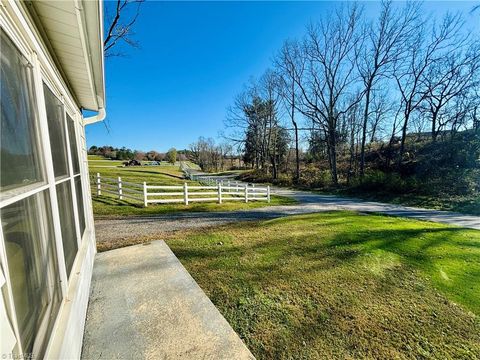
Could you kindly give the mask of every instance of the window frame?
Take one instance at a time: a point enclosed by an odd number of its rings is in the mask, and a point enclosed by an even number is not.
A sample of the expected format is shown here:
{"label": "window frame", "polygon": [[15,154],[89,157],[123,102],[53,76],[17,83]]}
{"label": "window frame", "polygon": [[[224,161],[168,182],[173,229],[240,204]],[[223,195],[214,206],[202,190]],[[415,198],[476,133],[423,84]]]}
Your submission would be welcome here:
{"label": "window frame", "polygon": [[[76,191],[74,181],[74,177],[81,175],[81,171],[75,175],[73,171],[73,162],[70,144],[67,119],[67,115],[71,117],[75,124],[78,118],[70,106],[65,102],[65,98],[51,83],[49,79],[42,75],[41,86],[45,84],[53,94],[60,102],[63,106],[63,111],[64,133],[67,156],[67,164],[68,172],[67,176],[55,178],[55,173],[53,178],[56,192],[56,185],[70,180],[70,188],[72,196],[72,199],[74,218],[76,239],[78,248],[74,263],[72,268],[75,267],[75,262],[81,246],[82,240],[80,237],[79,218],[76,200]],[[75,126],[75,136],[77,139],[77,129]],[[48,146],[50,149],[50,138],[49,136]],[[45,108],[45,97],[42,98]],[[58,210],[58,205],[56,202],[55,206]],[[77,142],[77,154],[78,152],[78,140]],[[46,110],[45,112],[45,121],[46,119]],[[47,125],[47,133],[48,131],[48,123]],[[43,94],[43,87],[42,92]],[[50,155],[51,157],[51,150]]]}
{"label": "window frame", "polygon": [[[47,293],[49,299],[49,303],[42,311],[40,325],[33,340],[32,349],[32,353],[36,355],[46,349],[48,342],[45,337],[49,324],[53,328],[58,320],[64,298],[62,288],[62,282],[57,280],[55,275],[60,279],[60,271],[57,275],[52,272],[50,267],[47,272],[47,282],[49,286]],[[48,213],[48,207],[45,200],[51,201],[48,188],[25,197],[18,201],[26,200],[32,197],[39,196],[44,199],[40,201],[36,200],[36,210],[39,220],[39,231],[42,235],[40,239],[40,245],[43,256],[48,256],[49,246],[54,246],[55,256],[52,260],[56,261],[53,271],[58,270],[58,254],[56,254],[56,242],[55,238],[49,240],[48,235],[53,235],[53,220],[52,215],[41,211],[46,209]],[[6,264],[3,268],[6,282],[11,288],[10,273],[10,268],[8,264],[8,259],[6,255],[5,240],[3,233],[3,227],[0,227],[0,232],[2,264]],[[10,306],[13,312],[9,314],[14,320],[15,327],[14,332],[18,343],[18,347],[23,350],[23,345],[16,312],[12,291],[8,291]],[[56,290],[59,291],[60,298],[58,303],[54,303],[56,297],[55,288],[50,285],[60,285]],[[55,304],[58,312],[54,314],[52,309]],[[49,217],[51,221],[51,229],[47,223]],[[52,314],[54,315],[54,320],[49,319]],[[13,202],[10,205],[17,203]]]}
{"label": "window frame", "polygon": [[[45,191],[50,204],[50,214],[42,214],[43,219],[50,216],[52,221],[52,227],[51,231],[53,244],[56,255],[56,264],[57,274],[61,284],[57,289],[60,303],[54,314],[49,313],[53,304],[52,300],[47,306],[34,340],[34,352],[39,350],[39,342],[47,353],[51,344],[51,340],[57,329],[66,302],[69,298],[69,291],[75,282],[68,278],[65,265],[65,257],[63,251],[58,204],[57,201],[56,184],[69,181],[72,197],[76,237],[78,248],[72,268],[72,272],[78,268],[81,254],[84,246],[83,237],[92,232],[93,220],[92,216],[87,216],[87,208],[90,212],[92,207],[88,200],[87,187],[88,183],[84,177],[89,175],[84,161],[85,136],[81,112],[73,101],[73,98],[45,47],[27,25],[22,27],[6,13],[0,7],[0,25],[5,34],[17,48],[21,55],[25,57],[32,67],[32,94],[35,99],[33,109],[36,113],[36,137],[38,138],[39,158],[44,176],[43,181],[19,187],[16,192],[0,198],[0,208],[7,206]],[[64,106],[65,135],[67,146],[67,153],[69,176],[56,180],[54,173],[53,164],[45,105],[44,82]],[[5,282],[0,291],[0,296],[4,296],[5,305],[12,329],[17,342],[12,352],[20,357],[24,355],[13,296],[3,231],[0,225],[0,266],[5,278]],[[79,159],[79,174],[73,174],[72,158],[66,114],[70,116],[74,124],[77,151]],[[79,175],[82,188],[82,199],[84,206],[85,230],[81,237],[76,190],[74,180]],[[39,240],[43,249],[48,249],[48,239],[44,236]],[[50,338],[46,338],[46,330],[51,321]],[[56,281],[48,274],[49,288]],[[45,235],[45,222],[40,225]],[[56,296],[50,288],[49,295]]]}
{"label": "window frame", "polygon": [[[0,194],[0,208],[7,206],[8,203],[12,203],[12,199],[19,201],[25,197],[25,193],[34,194],[38,188],[48,185],[47,174],[47,167],[44,161],[45,156],[41,128],[41,118],[39,113],[37,112],[34,120],[36,133],[33,135],[37,142],[37,150],[41,153],[37,155],[40,163],[40,172],[42,175],[42,180],[34,182],[24,186],[20,186],[4,191]],[[2,30],[6,36],[12,43],[18,51],[22,57],[26,59],[31,67],[31,73],[32,89],[29,90],[34,97],[32,101],[32,111],[37,111],[39,106],[39,102],[36,85],[36,77],[34,64],[33,62],[34,54],[27,52],[24,46],[21,46],[21,42],[17,42],[9,30],[5,27],[3,23],[0,23]]]}

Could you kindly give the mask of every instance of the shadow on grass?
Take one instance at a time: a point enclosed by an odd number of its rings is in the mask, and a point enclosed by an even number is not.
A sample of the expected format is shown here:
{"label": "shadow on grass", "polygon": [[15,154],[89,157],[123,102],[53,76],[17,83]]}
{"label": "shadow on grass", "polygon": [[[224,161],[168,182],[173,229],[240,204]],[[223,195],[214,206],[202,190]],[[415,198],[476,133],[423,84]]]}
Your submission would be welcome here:
{"label": "shadow on grass", "polygon": [[[275,220],[254,224],[244,224],[230,225],[231,228],[251,233],[252,240],[221,245],[215,244],[195,244],[195,236],[187,240],[189,244],[173,242],[171,246],[176,255],[185,263],[197,263],[206,270],[220,270],[244,273],[250,280],[260,283],[269,283],[272,276],[294,280],[302,269],[310,272],[331,270],[338,267],[343,268],[355,265],[368,255],[380,251],[384,254],[394,254],[399,257],[399,265],[421,273],[432,281],[434,285],[456,301],[461,302],[476,313],[480,315],[480,303],[477,298],[478,285],[474,281],[479,278],[476,274],[480,255],[476,250],[480,248],[480,242],[465,243],[456,236],[466,230],[459,227],[370,229],[347,229],[342,231],[339,225],[346,220],[333,218],[318,226],[318,232],[311,229],[302,235],[292,235],[288,230],[276,233],[272,237],[268,235],[260,241],[255,239],[256,231],[269,227],[274,228],[282,223]],[[332,225],[335,230],[326,233],[322,231],[322,226],[331,229]],[[299,269],[292,269],[289,264],[298,264]],[[462,250],[462,246],[467,247],[474,251]],[[215,229],[210,235],[215,236]],[[379,262],[384,260],[381,256]]]}
{"label": "shadow on grass", "polygon": [[[424,355],[454,357],[471,354],[479,349],[478,326],[463,309],[448,302],[429,284],[439,285],[433,274],[439,264],[446,262],[451,266],[468,263],[478,263],[479,253],[458,252],[463,240],[460,234],[465,229],[425,224],[425,229],[417,222],[406,223],[393,219],[391,224],[380,216],[367,217],[373,222],[346,226],[359,215],[327,213],[320,215],[301,216],[250,224],[237,224],[226,227],[189,233],[177,240],[168,241],[172,249],[258,358],[343,358],[347,357],[378,358],[410,357]],[[474,307],[475,290],[466,288],[480,277],[479,269],[459,266],[460,274],[451,280],[451,285],[463,298],[463,303]],[[367,267],[377,261],[385,268],[380,276]],[[442,288],[446,294],[453,290]],[[419,272],[427,275],[419,278]]]}

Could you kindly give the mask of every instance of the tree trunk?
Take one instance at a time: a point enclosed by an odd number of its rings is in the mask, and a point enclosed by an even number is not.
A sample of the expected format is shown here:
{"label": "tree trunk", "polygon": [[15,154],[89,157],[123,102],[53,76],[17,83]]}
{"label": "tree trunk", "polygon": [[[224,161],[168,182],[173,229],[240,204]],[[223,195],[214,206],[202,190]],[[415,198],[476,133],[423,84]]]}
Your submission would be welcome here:
{"label": "tree trunk", "polygon": [[366,90],[366,94],[364,114],[362,130],[362,137],[360,155],[360,177],[362,178],[364,177],[365,155],[365,146],[366,142],[367,130],[369,110],[370,99],[371,87],[371,82],[370,80],[367,84]]}
{"label": "tree trunk", "polygon": [[295,182],[297,182],[299,181],[300,173],[300,167],[299,148],[298,128],[298,126],[296,122],[292,120],[295,130],[295,149],[296,161],[296,165]]}
{"label": "tree trunk", "polygon": [[432,129],[431,127],[432,135],[431,133],[432,141],[434,141],[435,142],[437,138],[438,133],[437,130],[437,126],[438,110],[433,110],[432,113]]}
{"label": "tree trunk", "polygon": [[328,135],[329,147],[329,155],[330,159],[331,175],[333,184],[336,185],[338,184],[337,166],[336,155],[336,142],[335,129],[329,129]]}
{"label": "tree trunk", "polygon": [[408,120],[409,116],[407,115],[405,115],[404,123],[402,129],[402,134],[400,148],[398,160],[398,168],[401,165],[405,148],[405,143],[407,131]]}
{"label": "tree trunk", "polygon": [[351,123],[350,130],[350,152],[349,167],[347,177],[347,184],[350,184],[352,173],[353,175],[353,169],[355,154],[355,138],[354,133],[355,135],[355,128],[353,120]]}
{"label": "tree trunk", "polygon": [[295,120],[295,84],[293,80],[292,83],[292,92],[291,113],[291,120],[293,124],[295,133],[295,147],[296,161],[296,165],[295,182],[298,183],[300,175],[300,168],[299,149],[298,128],[297,122]]}

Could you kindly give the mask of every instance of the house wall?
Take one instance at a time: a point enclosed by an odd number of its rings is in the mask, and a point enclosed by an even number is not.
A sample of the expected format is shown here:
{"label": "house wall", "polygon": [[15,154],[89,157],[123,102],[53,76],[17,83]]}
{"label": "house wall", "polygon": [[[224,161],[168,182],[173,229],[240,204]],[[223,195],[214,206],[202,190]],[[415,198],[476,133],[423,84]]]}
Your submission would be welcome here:
{"label": "house wall", "polygon": [[[17,202],[43,192],[49,202],[47,217],[51,217],[51,239],[32,239],[46,246],[46,241],[53,241],[56,254],[54,267],[59,280],[53,280],[61,293],[58,308],[51,313],[50,328],[42,325],[35,336],[44,339],[42,347],[37,346],[33,354],[24,350],[20,334],[21,328],[17,316],[13,292],[15,287],[9,269],[13,262],[8,256],[6,230],[0,225],[0,316],[1,326],[0,357],[8,358],[33,356],[37,357],[69,359],[80,357],[84,326],[94,259],[96,249],[86,151],[85,130],[81,113],[78,105],[67,84],[61,75],[46,44],[42,40],[41,33],[34,25],[29,13],[21,2],[0,2],[0,25],[2,30],[28,61],[32,69],[36,112],[41,156],[41,164],[45,172],[44,181],[30,186],[21,187],[14,193],[3,192],[0,201],[0,211]],[[61,180],[55,177],[53,160],[45,102],[44,83],[61,103],[67,115],[74,121],[75,135],[80,166],[77,175],[73,168],[73,156],[67,132],[65,135],[67,140],[67,155],[69,159],[69,177]],[[75,233],[78,247],[69,277],[66,269],[63,242],[61,215],[58,204],[58,191],[60,183],[65,183],[71,194],[73,208]],[[80,178],[83,196],[80,200],[84,204],[85,229],[82,235],[80,221],[82,215],[77,202],[76,178]]]}

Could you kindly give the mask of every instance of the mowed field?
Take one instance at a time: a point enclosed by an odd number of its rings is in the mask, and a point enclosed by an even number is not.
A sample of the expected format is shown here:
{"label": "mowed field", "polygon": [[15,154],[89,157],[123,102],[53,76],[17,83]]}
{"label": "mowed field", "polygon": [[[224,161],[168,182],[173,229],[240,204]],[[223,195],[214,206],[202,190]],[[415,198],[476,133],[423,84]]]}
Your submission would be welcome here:
{"label": "mowed field", "polygon": [[166,237],[168,245],[258,359],[480,359],[480,232],[439,224],[385,216],[336,211],[327,213],[293,216],[267,221],[232,224],[214,228],[177,232]]}
{"label": "mowed field", "polygon": [[[180,204],[160,204],[150,205],[144,208],[142,203],[131,200],[120,200],[114,195],[103,192],[101,196],[97,196],[95,186],[91,184],[94,215],[103,218],[110,217],[139,216],[165,214],[180,211],[229,211],[262,207],[266,206],[295,204],[297,202],[287,197],[272,196],[270,203],[263,201],[245,203],[241,202],[224,202],[223,204],[211,203],[193,203],[188,205]],[[166,165],[166,162],[156,166],[142,166],[122,167],[122,161],[109,160],[96,156],[89,155],[89,170],[91,181],[99,172],[102,177],[117,179],[119,177],[124,181],[141,184],[145,182],[150,185],[182,185],[186,182],[190,185],[200,185],[199,183],[185,179],[179,165]]]}

